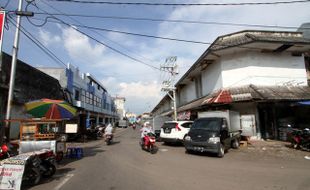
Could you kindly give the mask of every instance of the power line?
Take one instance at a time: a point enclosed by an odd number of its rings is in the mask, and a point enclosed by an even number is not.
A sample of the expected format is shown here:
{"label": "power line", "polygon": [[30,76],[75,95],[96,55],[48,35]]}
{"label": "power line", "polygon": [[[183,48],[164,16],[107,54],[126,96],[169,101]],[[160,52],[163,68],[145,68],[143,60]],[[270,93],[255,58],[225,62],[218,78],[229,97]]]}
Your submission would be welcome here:
{"label": "power line", "polygon": [[[152,65],[146,63],[125,53],[110,46],[104,43],[82,31],[73,26],[54,16],[41,9],[39,10],[41,10],[53,18],[57,20],[63,24],[84,35],[96,42],[122,55],[132,60],[145,65],[150,67],[154,69],[160,70],[160,68],[158,68]],[[39,9],[38,6],[37,8]]]}
{"label": "power line", "polygon": [[[109,39],[97,31],[95,30],[90,30],[93,32],[97,34],[107,40],[113,43],[118,45],[120,47],[128,51],[129,52],[131,52],[135,54],[136,53],[131,50],[125,47],[119,43]],[[61,14],[65,14],[64,13],[57,9],[53,6],[45,2],[42,2],[51,8],[55,10]],[[68,17],[72,20],[82,25],[84,24],[79,21],[75,19],[70,17],[71,16],[66,16]],[[149,60],[149,59],[139,55],[138,56]],[[149,61],[153,62],[152,60]],[[52,14],[52,15],[56,16],[53,14]],[[46,20],[47,22],[47,19]]]}
{"label": "power line", "polygon": [[271,5],[286,4],[305,3],[310,2],[310,0],[305,0],[285,1],[265,2],[254,2],[234,3],[158,3],[138,2],[121,2],[103,1],[75,0],[48,0],[50,1],[59,2],[74,3],[93,4],[97,4],[116,5],[132,5],[157,6],[235,6],[254,5]]}
{"label": "power line", "polygon": [[[96,27],[83,25],[71,24],[64,24],[63,22],[59,21],[60,22],[56,22],[57,23],[67,25],[75,25],[73,26],[84,28],[97,30],[109,32],[119,33],[129,35],[139,36],[142,37],[155,38],[159,39],[175,41],[184,42],[200,44],[209,45],[213,43],[208,42],[204,42],[189,40],[173,38],[157,36],[144,34],[134,33],[121,31],[117,30],[113,30],[109,29]],[[48,21],[50,22],[54,22],[56,21]]]}
{"label": "power line", "polygon": [[[29,32],[24,28],[25,27],[20,26],[21,32],[38,47],[52,59],[57,63],[62,66],[63,64],[66,68],[66,64],[51,51],[46,47],[38,40]],[[8,21],[16,27],[16,23],[15,23],[12,21],[13,19],[8,18]]]}
{"label": "power line", "polygon": [[[73,14],[69,14],[61,13],[62,14],[57,13],[49,13],[55,16],[63,16],[76,17],[93,18],[108,19],[127,20],[142,21],[161,22],[179,23],[194,24],[213,25],[224,25],[233,26],[252,27],[271,28],[290,29],[296,29],[300,28],[296,26],[288,26],[268,25],[257,24],[237,23],[225,22],[207,21],[203,21],[185,20],[165,19],[150,18],[134,17],[111,16],[107,16],[89,15]],[[34,14],[41,15],[46,15],[46,13],[38,12],[34,12]]]}
{"label": "power line", "polygon": [[[204,42],[198,41],[188,40],[173,38],[157,36],[143,34],[133,33],[121,31],[108,29],[95,27],[90,26],[80,25],[69,24],[69,25],[75,29],[77,29],[72,26],[78,27],[92,29],[104,31],[110,32],[121,33],[127,35],[131,35],[143,37],[160,39],[164,40],[168,40],[182,42],[198,44],[209,45],[216,45],[226,47],[226,45],[216,44],[218,43]],[[259,49],[260,51],[260,48],[250,47],[240,47],[238,48],[247,49],[251,49],[255,50]],[[49,22],[53,22],[66,25],[67,26],[68,26],[68,23],[64,24],[63,22],[59,21],[60,22],[50,20]]]}

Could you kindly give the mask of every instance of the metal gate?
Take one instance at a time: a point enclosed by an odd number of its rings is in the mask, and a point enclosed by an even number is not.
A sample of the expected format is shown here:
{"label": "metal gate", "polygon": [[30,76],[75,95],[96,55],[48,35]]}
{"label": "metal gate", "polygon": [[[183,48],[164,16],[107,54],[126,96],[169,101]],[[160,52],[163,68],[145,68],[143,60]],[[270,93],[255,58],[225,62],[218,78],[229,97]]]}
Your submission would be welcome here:
{"label": "metal gate", "polygon": [[255,115],[241,115],[241,124],[242,132],[242,136],[256,136],[256,132],[255,119]]}

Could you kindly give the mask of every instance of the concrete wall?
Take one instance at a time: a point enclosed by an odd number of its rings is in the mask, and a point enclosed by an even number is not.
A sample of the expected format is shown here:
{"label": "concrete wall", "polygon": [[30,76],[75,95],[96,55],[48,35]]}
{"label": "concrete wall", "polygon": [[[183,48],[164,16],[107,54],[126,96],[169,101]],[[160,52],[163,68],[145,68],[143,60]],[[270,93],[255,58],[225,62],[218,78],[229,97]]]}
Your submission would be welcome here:
{"label": "concrete wall", "polygon": [[178,98],[179,96],[179,100],[177,101],[179,105],[176,106],[178,106],[182,105],[195,99],[196,99],[196,96],[195,83],[196,82],[192,81],[190,82],[185,86],[181,89],[180,89],[178,93],[179,93]]}
{"label": "concrete wall", "polygon": [[246,85],[250,84],[259,85],[283,85],[286,83],[298,84],[303,85],[307,85],[307,77],[304,60],[304,56],[293,56],[289,53],[271,53],[249,52],[243,52],[245,53],[234,54],[226,56],[221,59],[222,74],[223,80],[223,87],[228,87]]}
{"label": "concrete wall", "polygon": [[219,62],[214,62],[214,63],[210,65],[201,73],[202,77],[202,96],[207,95],[212,92],[221,88],[222,88],[223,84],[222,74],[221,69],[221,63]]}

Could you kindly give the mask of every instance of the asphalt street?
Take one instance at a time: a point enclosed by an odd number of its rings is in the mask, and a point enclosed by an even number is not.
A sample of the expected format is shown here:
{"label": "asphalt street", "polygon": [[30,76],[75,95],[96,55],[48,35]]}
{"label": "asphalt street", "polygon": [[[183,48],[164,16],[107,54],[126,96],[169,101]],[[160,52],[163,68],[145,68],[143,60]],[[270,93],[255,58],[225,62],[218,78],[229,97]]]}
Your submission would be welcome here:
{"label": "asphalt street", "polygon": [[116,137],[113,144],[109,146],[105,145],[103,140],[94,141],[86,144],[84,148],[84,156],[81,160],[72,159],[68,159],[58,166],[57,172],[52,178],[44,180],[38,185],[27,189],[36,190],[41,190],[45,189],[54,190],[98,190],[102,189],[113,190],[123,189],[136,190],[173,190],[188,189],[192,190],[197,189],[220,190],[235,189],[244,190],[248,189],[255,190],[309,190],[310,184],[310,160],[305,159],[301,156],[286,157],[285,155],[277,156],[270,154],[245,151],[241,149],[237,150],[231,150],[226,154],[224,158],[218,158],[212,155],[206,154],[186,154],[183,146],[177,145],[170,146],[157,143],[159,149],[157,153],[153,155],[141,149],[138,144],[140,136],[139,131],[129,128],[127,129],[117,130]]}

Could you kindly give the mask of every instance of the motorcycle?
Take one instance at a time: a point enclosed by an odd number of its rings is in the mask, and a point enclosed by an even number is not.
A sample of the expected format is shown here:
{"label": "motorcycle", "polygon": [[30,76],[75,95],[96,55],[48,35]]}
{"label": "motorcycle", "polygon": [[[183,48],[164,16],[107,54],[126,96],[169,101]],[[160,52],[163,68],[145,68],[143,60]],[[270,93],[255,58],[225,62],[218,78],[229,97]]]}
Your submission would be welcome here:
{"label": "motorcycle", "polygon": [[133,124],[132,127],[134,131],[136,128],[136,124]]}
{"label": "motorcycle", "polygon": [[102,138],[103,136],[105,127],[100,125],[96,127],[95,130],[96,133],[98,138]]}
{"label": "motorcycle", "polygon": [[56,160],[56,156],[54,154],[52,150],[49,150],[43,153],[38,155],[40,159],[40,172],[42,176],[46,178],[50,177],[54,175],[56,171],[56,166],[55,164]]}
{"label": "motorcycle", "polygon": [[2,160],[10,157],[9,148],[6,144],[2,144],[4,145],[1,145],[0,150],[0,159]]}
{"label": "motorcycle", "polygon": [[106,145],[110,145],[112,143],[113,135],[111,134],[107,134],[106,133],[105,138]]}
{"label": "motorcycle", "polygon": [[303,129],[305,130],[300,130],[294,129],[291,133],[291,146],[296,149],[301,149],[306,151],[310,151],[310,130],[307,128]]}
{"label": "motorcycle", "polygon": [[26,161],[25,168],[22,179],[22,186],[25,185],[36,185],[39,183],[41,179],[41,175],[40,168],[41,161],[38,155],[31,155]]}
{"label": "motorcycle", "polygon": [[151,132],[148,132],[150,133],[146,133],[148,134],[144,136],[143,141],[144,142],[140,142],[140,147],[141,145],[142,150],[145,150],[151,153],[151,154],[155,154],[157,151],[157,146],[155,145],[156,139],[155,134]]}

